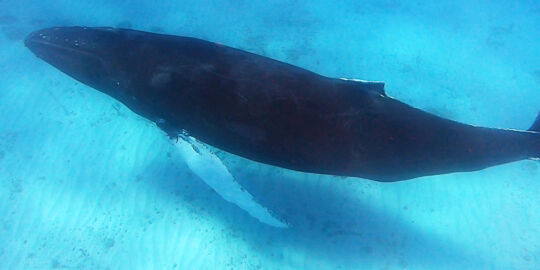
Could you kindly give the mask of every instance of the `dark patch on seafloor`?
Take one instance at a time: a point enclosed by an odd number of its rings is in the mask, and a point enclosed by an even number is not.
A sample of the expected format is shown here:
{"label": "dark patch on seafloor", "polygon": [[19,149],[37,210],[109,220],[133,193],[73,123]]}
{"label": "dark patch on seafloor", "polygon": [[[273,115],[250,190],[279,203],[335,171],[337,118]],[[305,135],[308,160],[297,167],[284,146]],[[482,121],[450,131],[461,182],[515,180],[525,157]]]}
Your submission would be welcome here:
{"label": "dark patch on seafloor", "polygon": [[104,245],[107,250],[113,247],[114,247],[115,243],[115,242],[114,238],[108,238],[104,240]]}

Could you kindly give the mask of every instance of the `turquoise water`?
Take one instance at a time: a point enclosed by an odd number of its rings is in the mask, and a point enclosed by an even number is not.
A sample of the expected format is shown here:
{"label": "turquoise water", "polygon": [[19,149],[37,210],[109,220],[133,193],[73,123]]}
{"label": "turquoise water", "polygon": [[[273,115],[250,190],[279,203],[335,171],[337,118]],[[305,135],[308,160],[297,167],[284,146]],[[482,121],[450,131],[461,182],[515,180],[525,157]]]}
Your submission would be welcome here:
{"label": "turquoise water", "polygon": [[441,1],[428,4],[417,1],[284,1],[180,1],[156,4],[152,1],[30,1],[0,0],[0,269],[51,269],[55,268],[114,269],[540,269],[540,163],[533,161],[522,161],[470,173],[457,173],[386,184],[355,178],[344,178],[297,173],[252,162],[224,153],[216,153],[237,181],[262,205],[290,225],[285,230],[261,223],[237,206],[226,201],[193,172],[175,146],[156,127],[111,98],[77,82],[35,57],[21,42],[27,33],[44,27],[69,25],[116,26],[208,39],[291,63],[328,76],[385,81],[388,94],[412,105],[457,121],[490,127],[528,129],[540,109],[540,3],[531,1]]}

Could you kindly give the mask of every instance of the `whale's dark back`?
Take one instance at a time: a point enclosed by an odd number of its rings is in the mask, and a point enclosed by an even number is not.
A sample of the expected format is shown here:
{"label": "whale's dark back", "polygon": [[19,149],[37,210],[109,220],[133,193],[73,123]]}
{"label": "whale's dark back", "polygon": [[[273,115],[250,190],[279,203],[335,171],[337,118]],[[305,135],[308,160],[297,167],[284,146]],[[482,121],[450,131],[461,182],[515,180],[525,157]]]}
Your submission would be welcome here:
{"label": "whale's dark back", "polygon": [[540,137],[536,128],[531,131],[514,131],[475,127],[435,116],[407,105],[387,96],[382,83],[337,79],[325,77],[295,66],[226,46],[193,38],[163,35],[124,29],[71,27],[44,29],[29,36],[25,44],[40,57],[71,76],[117,99],[140,115],[153,121],[173,138],[183,130],[206,143],[235,154],[260,162],[305,172],[362,177],[380,181],[396,181],[427,175],[474,170],[540,155]]}

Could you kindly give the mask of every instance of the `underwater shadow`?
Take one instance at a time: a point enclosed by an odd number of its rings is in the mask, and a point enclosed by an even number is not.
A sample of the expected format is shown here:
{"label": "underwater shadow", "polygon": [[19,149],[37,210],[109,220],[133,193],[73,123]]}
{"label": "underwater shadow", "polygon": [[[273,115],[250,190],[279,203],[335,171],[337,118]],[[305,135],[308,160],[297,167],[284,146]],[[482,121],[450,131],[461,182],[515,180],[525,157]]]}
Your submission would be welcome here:
{"label": "underwater shadow", "polygon": [[[254,251],[271,260],[281,260],[293,249],[308,256],[310,261],[332,262],[333,266],[342,266],[373,263],[380,265],[383,260],[387,266],[407,268],[413,266],[434,267],[443,265],[447,267],[479,267],[489,265],[488,258],[479,258],[462,247],[421,230],[413,224],[393,214],[378,210],[361,201],[362,194],[353,194],[335,181],[364,181],[356,178],[345,180],[336,177],[322,176],[298,173],[252,162],[228,154],[218,153],[240,184],[254,196],[256,200],[290,225],[288,229],[274,228],[261,223],[236,206],[224,200],[201,180],[192,174],[186,174],[185,170],[189,170],[179,155],[173,154],[170,158],[179,162],[174,166],[158,158],[150,162],[145,171],[164,172],[160,178],[153,178],[149,185],[163,192],[165,196],[178,196],[183,201],[203,211],[202,215],[210,215],[230,229],[234,235],[246,241]],[[366,185],[381,185],[375,182],[366,181]]]}

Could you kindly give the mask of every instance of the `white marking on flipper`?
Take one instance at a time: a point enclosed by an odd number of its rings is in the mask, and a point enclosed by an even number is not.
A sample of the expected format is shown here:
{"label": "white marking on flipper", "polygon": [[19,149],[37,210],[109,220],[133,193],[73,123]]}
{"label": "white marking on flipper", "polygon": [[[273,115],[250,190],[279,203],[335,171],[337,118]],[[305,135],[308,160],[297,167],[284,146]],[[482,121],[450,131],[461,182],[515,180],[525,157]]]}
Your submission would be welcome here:
{"label": "white marking on flipper", "polygon": [[189,136],[180,136],[178,140],[172,141],[183,156],[186,163],[191,170],[225,200],[234,204],[246,211],[253,217],[257,219],[261,222],[276,227],[283,228],[287,228],[288,226],[271,215],[268,210],[253,200],[253,196],[244,189],[237,183],[232,175],[218,157],[209,150],[203,143],[199,142],[194,138]]}

